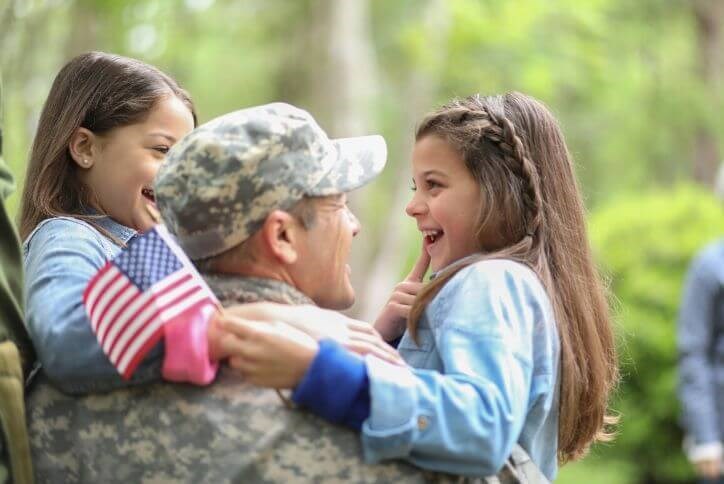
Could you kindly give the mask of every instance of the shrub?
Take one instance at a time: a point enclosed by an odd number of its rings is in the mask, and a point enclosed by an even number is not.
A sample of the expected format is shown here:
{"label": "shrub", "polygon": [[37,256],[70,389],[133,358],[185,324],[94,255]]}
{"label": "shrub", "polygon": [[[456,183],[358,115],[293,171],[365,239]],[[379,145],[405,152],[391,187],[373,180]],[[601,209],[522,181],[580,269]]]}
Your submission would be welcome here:
{"label": "shrub", "polygon": [[622,415],[618,437],[611,446],[600,446],[594,451],[602,456],[629,461],[636,470],[638,482],[664,483],[685,482],[692,478],[692,472],[681,450],[682,431],[678,424],[679,406],[676,396],[676,322],[685,274],[692,259],[707,243],[721,236],[724,228],[724,214],[720,203],[702,187],[686,185],[670,190],[630,196],[616,200],[595,211],[590,218],[590,230],[596,258],[603,272],[610,280],[614,311],[620,337],[620,359],[622,381],[612,407]]}

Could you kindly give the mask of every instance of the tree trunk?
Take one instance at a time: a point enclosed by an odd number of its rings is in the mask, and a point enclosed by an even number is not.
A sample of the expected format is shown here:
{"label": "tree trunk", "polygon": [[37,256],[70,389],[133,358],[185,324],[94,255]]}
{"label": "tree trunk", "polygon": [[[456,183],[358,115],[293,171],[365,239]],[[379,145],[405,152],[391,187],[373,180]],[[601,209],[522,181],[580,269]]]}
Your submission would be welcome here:
{"label": "tree trunk", "polygon": [[369,6],[367,0],[317,0],[313,6],[312,19],[317,19],[316,47],[320,49],[317,64],[310,66],[312,87],[310,99],[314,109],[314,116],[331,137],[344,137],[368,134],[371,125],[372,107],[378,84],[376,61],[370,30]]}
{"label": "tree trunk", "polygon": [[[407,241],[405,237],[406,231],[399,228],[406,223],[404,210],[411,196],[409,188],[410,170],[408,161],[412,149],[414,128],[423,114],[431,110],[438,83],[439,64],[443,62],[447,53],[447,37],[451,24],[445,0],[430,0],[424,7],[422,22],[427,35],[428,53],[433,64],[427,69],[421,69],[417,66],[412,66],[409,70],[409,77],[400,89],[399,99],[405,99],[407,110],[401,124],[403,135],[395,151],[404,162],[398,164],[394,178],[396,191],[393,203],[385,216],[377,247],[376,258],[365,267],[370,267],[362,293],[364,295],[356,315],[362,320],[373,321],[387,300],[394,286],[399,280],[401,266],[406,257]],[[421,246],[422,236],[417,245]]]}
{"label": "tree trunk", "polygon": [[[346,137],[371,134],[374,130],[372,120],[378,87],[377,63],[371,38],[369,5],[367,0],[317,0],[312,5],[308,59],[309,100],[309,109],[320,124],[331,137]],[[352,250],[352,284],[357,290],[357,302],[365,299],[366,268],[373,257],[373,242],[369,237],[370,231],[365,231],[363,236],[356,238]],[[352,212],[361,213],[366,195],[363,191],[351,193],[348,199]],[[362,225],[373,224],[373,220],[362,220]],[[350,313],[356,313],[353,307]]]}
{"label": "tree trunk", "polygon": [[[698,0],[694,5],[699,51],[699,67],[702,84],[706,90],[706,94],[712,101],[709,105],[718,106],[722,75],[724,71],[724,60],[722,56],[722,22],[724,18],[724,3],[720,0]],[[702,121],[697,129],[693,168],[693,175],[696,180],[710,186],[714,184],[716,173],[721,160],[716,135],[710,122]]]}

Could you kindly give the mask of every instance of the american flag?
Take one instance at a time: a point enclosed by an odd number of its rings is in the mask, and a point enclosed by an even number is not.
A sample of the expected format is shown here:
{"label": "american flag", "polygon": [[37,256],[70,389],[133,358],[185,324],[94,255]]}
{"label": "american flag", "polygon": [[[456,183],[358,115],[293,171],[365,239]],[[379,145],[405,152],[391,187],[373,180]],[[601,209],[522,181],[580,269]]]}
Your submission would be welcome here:
{"label": "american flag", "polygon": [[132,240],[124,250],[100,269],[89,282],[83,294],[83,301],[93,329],[104,352],[124,379],[129,379],[138,365],[163,335],[164,325],[175,320],[189,317],[193,312],[200,312],[209,318],[218,302],[186,256],[163,226],[159,225]]}

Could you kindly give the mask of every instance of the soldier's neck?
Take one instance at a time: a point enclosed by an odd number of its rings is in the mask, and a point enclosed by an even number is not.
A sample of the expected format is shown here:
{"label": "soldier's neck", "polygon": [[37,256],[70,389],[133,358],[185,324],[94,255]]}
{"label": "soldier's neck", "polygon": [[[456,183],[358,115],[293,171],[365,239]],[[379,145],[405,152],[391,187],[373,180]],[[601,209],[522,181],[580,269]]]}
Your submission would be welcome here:
{"label": "soldier's neck", "polygon": [[202,273],[205,280],[223,306],[255,302],[274,302],[284,304],[314,304],[313,301],[292,285],[277,279],[224,273]]}
{"label": "soldier's neck", "polygon": [[248,260],[238,262],[233,269],[233,274],[242,277],[260,278],[265,279],[270,279],[282,282],[295,287],[293,279],[287,270],[282,265],[270,263],[268,261]]}

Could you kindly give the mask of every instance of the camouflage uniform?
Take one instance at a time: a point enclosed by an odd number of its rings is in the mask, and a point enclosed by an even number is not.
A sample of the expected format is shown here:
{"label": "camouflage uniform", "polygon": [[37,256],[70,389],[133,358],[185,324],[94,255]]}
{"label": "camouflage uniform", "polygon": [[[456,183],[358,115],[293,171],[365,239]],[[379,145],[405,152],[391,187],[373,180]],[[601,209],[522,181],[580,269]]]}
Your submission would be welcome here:
{"label": "camouflage uniform", "polygon": [[[310,482],[390,482],[411,483],[456,481],[455,479],[422,472],[404,463],[390,463],[383,465],[367,465],[362,462],[359,436],[353,431],[329,424],[310,414],[287,408],[273,390],[258,388],[245,383],[225,367],[215,383],[208,387],[161,383],[79,398],[69,397],[56,390],[41,376],[28,396],[31,444],[38,482],[226,482],[263,483]],[[308,298],[282,282],[216,275],[207,277],[208,283],[224,305],[262,300],[286,303],[309,303]]]}
{"label": "camouflage uniform", "polygon": [[[363,464],[360,438],[356,432],[327,422],[311,414],[286,407],[275,391],[248,385],[224,367],[215,383],[205,388],[165,383],[76,398],[63,395],[41,378],[29,396],[31,445],[39,482],[228,482],[262,483],[271,482],[340,482],[381,483],[464,482],[464,478],[427,472],[398,461],[375,465]],[[155,184],[157,202],[166,224],[193,259],[204,259],[242,243],[259,228],[272,209],[288,209],[305,196],[321,196],[344,192],[361,185],[380,172],[386,158],[384,139],[377,137],[330,141],[307,113],[282,103],[235,112],[202,125],[172,148]],[[223,305],[267,300],[287,304],[310,304],[312,300],[294,288],[279,281],[231,275],[202,274]],[[520,470],[531,462],[521,448],[514,451],[517,462],[486,482],[528,482]]]}
{"label": "camouflage uniform", "polygon": [[[23,402],[23,373],[28,374],[34,361],[34,352],[24,325],[22,315],[22,263],[19,242],[14,228],[5,207],[5,200],[12,192],[14,187],[11,175],[2,158],[2,127],[0,122],[0,309],[0,379],[0,482],[5,482],[10,478],[17,483],[32,482],[31,462],[25,426],[25,414]],[[0,82],[0,115],[2,108],[1,98],[2,91]]]}
{"label": "camouflage uniform", "polygon": [[[205,388],[178,384],[160,383],[78,398],[64,395],[49,384],[43,375],[38,378],[28,397],[31,444],[37,482],[165,482],[317,483],[352,482],[359,483],[532,482],[509,464],[498,476],[483,481],[421,471],[402,461],[371,465],[362,463],[360,436],[354,431],[328,423],[313,415],[286,407],[273,390],[259,388],[243,382],[225,367],[215,383]],[[294,288],[281,282],[261,279],[203,274],[223,305],[266,300],[282,303],[310,303],[309,299]],[[513,454],[519,464],[526,464],[526,453],[517,447]]]}

